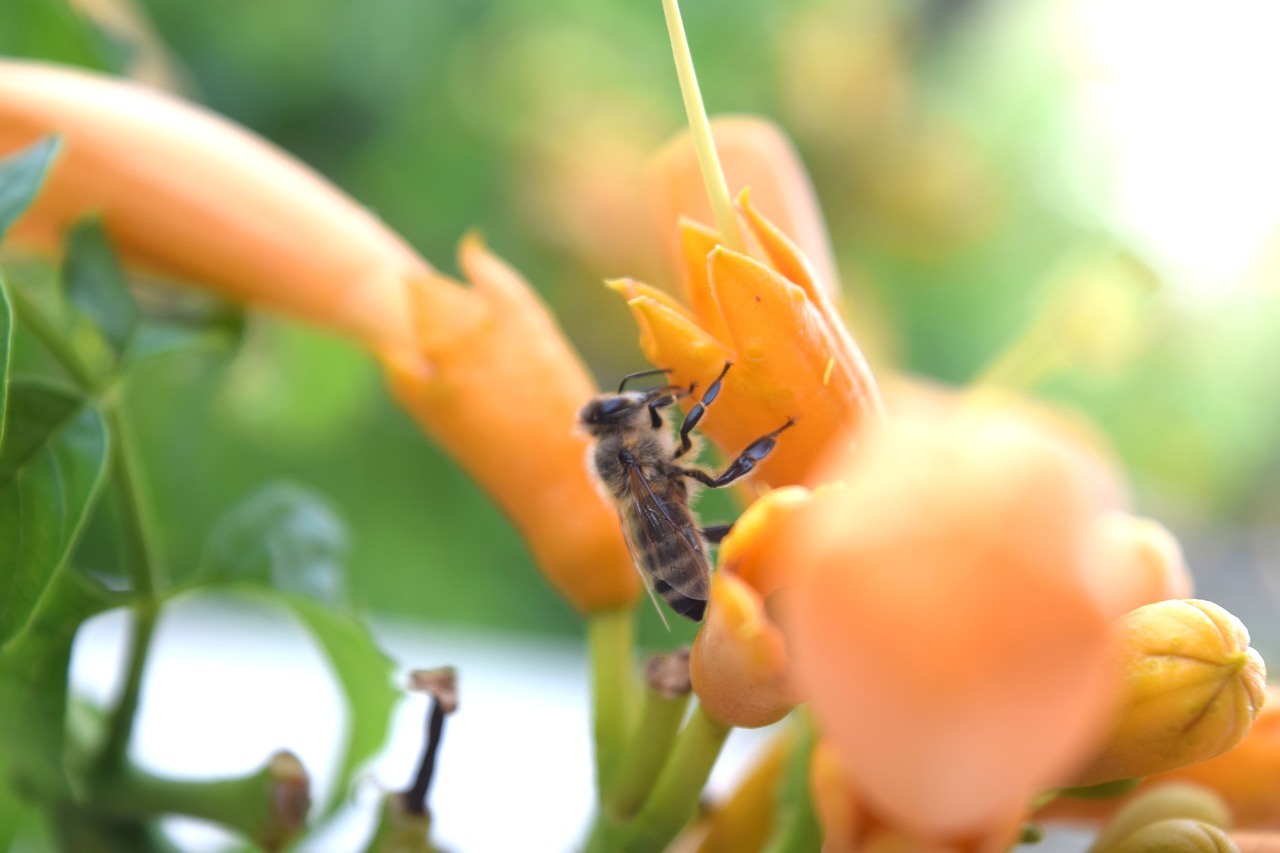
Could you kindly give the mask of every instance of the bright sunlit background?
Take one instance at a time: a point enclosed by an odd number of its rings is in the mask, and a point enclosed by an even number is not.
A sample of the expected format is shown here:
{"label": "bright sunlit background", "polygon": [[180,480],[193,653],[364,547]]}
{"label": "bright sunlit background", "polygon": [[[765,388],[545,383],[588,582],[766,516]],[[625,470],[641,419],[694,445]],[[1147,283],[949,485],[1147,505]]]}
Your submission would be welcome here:
{"label": "bright sunlit background", "polygon": [[[850,321],[881,376],[904,372],[964,383],[1036,318],[1047,297],[1074,276],[1159,278],[1108,359],[1076,365],[1040,388],[1045,397],[1083,409],[1107,431],[1128,469],[1138,511],[1159,517],[1182,537],[1203,592],[1247,621],[1264,656],[1280,652],[1273,569],[1280,525],[1280,215],[1279,6],[1270,0],[1180,3],[1151,0],[684,0],[684,15],[709,111],[766,114],[790,132],[810,169],[838,252]],[[83,22],[26,0],[0,0],[0,53],[103,65],[175,88],[289,149],[369,206],[444,270],[463,231],[474,227],[539,287],[603,385],[644,366],[627,311],[601,279],[626,274],[668,285],[645,208],[644,158],[682,125],[681,106],[658,0],[436,0],[219,0],[77,0],[110,33],[111,51],[88,50]],[[539,837],[574,838],[591,804],[580,622],[540,579],[519,540],[475,486],[389,400],[374,364],[348,344],[270,317],[254,317],[238,350],[147,365],[131,385],[171,566],[180,575],[206,557],[206,538],[218,519],[269,482],[288,481],[322,496],[347,547],[347,582],[405,667],[462,664],[462,708],[438,778],[442,839],[464,850],[500,849],[487,833],[505,829],[458,811],[478,805],[465,764],[529,759],[524,790],[495,792],[559,828]],[[223,771],[221,739],[255,738],[247,767],[273,746],[291,746],[323,766],[295,721],[332,722],[323,678],[278,689],[294,658],[282,650],[273,676],[259,665],[292,643],[258,612],[238,617],[223,603],[166,632],[143,719],[155,739],[145,757],[169,769]],[[107,619],[80,641],[76,676],[91,692],[108,690],[117,624]],[[274,681],[269,717],[243,711],[259,688],[216,668],[251,646],[251,677]],[[116,544],[100,518],[76,559],[96,571],[116,571]],[[420,708],[399,723],[385,773],[406,773],[419,736]],[[176,737],[164,727],[191,724],[191,702],[229,722]],[[693,636],[684,625],[671,638],[646,609],[643,636],[662,648]],[[733,504],[713,498],[703,506],[707,519],[732,518]]]}

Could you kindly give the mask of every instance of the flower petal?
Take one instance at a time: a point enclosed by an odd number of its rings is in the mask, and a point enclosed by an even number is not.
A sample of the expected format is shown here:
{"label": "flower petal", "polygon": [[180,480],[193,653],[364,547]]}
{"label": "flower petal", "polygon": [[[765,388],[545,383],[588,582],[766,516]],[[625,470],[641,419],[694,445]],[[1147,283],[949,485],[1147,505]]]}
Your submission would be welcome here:
{"label": "flower petal", "polygon": [[647,359],[654,365],[671,370],[669,378],[674,384],[685,385],[695,381],[703,388],[718,375],[726,361],[733,361],[731,350],[705,332],[683,313],[651,297],[639,296],[627,301],[641,331],[640,345]]}
{"label": "flower petal", "polygon": [[734,524],[730,532],[721,544],[718,557],[720,571],[735,574],[764,598],[791,584],[794,572],[804,568],[795,564],[786,551],[786,533],[789,525],[796,523],[798,515],[811,507],[814,494],[802,486],[787,486],[770,491],[751,503]]}
{"label": "flower petal", "polygon": [[719,237],[715,232],[692,220],[681,219],[679,224],[680,240],[683,262],[681,269],[684,275],[687,300],[698,323],[716,339],[726,342],[731,339],[723,316],[710,288],[707,257],[719,244]]}
{"label": "flower petal", "polygon": [[[790,235],[811,260],[821,280],[834,290],[837,286],[836,267],[823,219],[811,182],[793,146],[778,126],[756,117],[720,117],[711,121],[713,137],[731,192],[750,185],[762,209]],[[678,268],[681,254],[670,225],[683,217],[703,222],[714,221],[690,134],[685,130],[655,154],[649,172],[650,204],[656,229],[673,268]]]}
{"label": "flower petal", "polygon": [[775,429],[791,417],[797,423],[759,467],[759,478],[774,486],[804,482],[833,439],[857,431],[863,417],[853,379],[839,364],[832,340],[803,290],[767,267],[739,253],[718,247],[708,258],[709,275],[714,294],[730,331],[736,361],[717,406],[723,411],[715,418],[708,417],[705,430],[727,454],[735,453],[757,437]]}
{"label": "flower petal", "polygon": [[382,354],[392,389],[399,401],[493,498],[520,531],[548,580],[580,611],[591,612],[628,605],[638,599],[640,586],[614,512],[596,491],[583,464],[589,443],[575,432],[577,409],[596,392],[590,379],[543,304],[521,276],[472,238],[461,245],[460,265],[475,285],[470,289],[438,282],[425,288],[428,300],[443,297],[466,307],[467,322],[452,326],[449,315],[431,314],[417,319],[417,327],[430,330],[416,359],[393,351]]}

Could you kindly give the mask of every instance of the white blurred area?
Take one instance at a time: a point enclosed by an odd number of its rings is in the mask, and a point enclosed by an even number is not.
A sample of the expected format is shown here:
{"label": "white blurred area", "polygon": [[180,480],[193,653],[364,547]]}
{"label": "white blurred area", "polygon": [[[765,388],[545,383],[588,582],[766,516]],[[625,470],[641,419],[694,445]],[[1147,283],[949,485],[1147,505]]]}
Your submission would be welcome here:
{"label": "white blurred area", "polygon": [[[594,797],[585,649],[576,644],[523,636],[505,636],[374,619],[374,630],[385,650],[404,670],[452,665],[459,669],[460,710],[447,721],[429,802],[434,818],[433,840],[447,850],[573,850],[582,842],[592,811]],[[196,767],[206,779],[255,771],[276,749],[292,749],[310,772],[316,802],[329,796],[338,767],[338,746],[345,717],[340,695],[318,651],[285,613],[238,598],[184,598],[165,610],[151,655],[132,757],[149,770],[186,779]],[[428,703],[424,695],[408,695],[397,711],[389,744],[356,784],[351,806],[298,850],[318,853],[361,851],[371,833],[381,791],[408,788],[422,748]],[[71,680],[75,691],[101,703],[113,700],[119,687],[127,615],[118,610],[88,622],[76,640]],[[710,791],[727,792],[768,736],[764,733],[736,731],[712,777]],[[185,851],[211,851],[238,848],[235,838],[196,821],[174,820],[166,825]]]}
{"label": "white blurred area", "polygon": [[1220,0],[1216,2],[1163,2],[1159,0],[1076,0],[1077,23],[1081,38],[1084,87],[1080,106],[1107,139],[1114,158],[1109,177],[1110,227],[1151,257],[1181,294],[1194,298],[1224,296],[1242,287],[1275,287],[1280,274],[1280,58],[1275,42],[1280,29],[1280,4],[1272,0]]}

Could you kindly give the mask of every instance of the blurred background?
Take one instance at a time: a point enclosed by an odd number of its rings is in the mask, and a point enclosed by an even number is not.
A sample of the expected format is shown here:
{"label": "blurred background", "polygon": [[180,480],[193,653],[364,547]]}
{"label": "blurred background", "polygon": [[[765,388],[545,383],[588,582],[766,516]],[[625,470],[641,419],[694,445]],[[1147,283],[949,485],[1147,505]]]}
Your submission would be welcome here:
{"label": "blurred background", "polygon": [[[877,370],[965,383],[1063,297],[1083,339],[1078,360],[1039,389],[1047,397],[1079,408],[1103,426],[1128,470],[1138,511],[1160,518],[1182,537],[1202,591],[1245,619],[1265,655],[1280,651],[1272,572],[1280,539],[1280,319],[1280,114],[1274,109],[1280,54],[1272,50],[1280,9],[1265,0],[1179,5],[1146,0],[686,0],[683,12],[709,111],[770,116],[792,135],[811,172],[840,262],[848,316]],[[456,240],[473,227],[538,286],[602,385],[644,366],[626,308],[600,281],[624,274],[666,284],[644,203],[644,160],[684,122],[660,5],[629,0],[360,0],[0,0],[0,53],[72,62],[174,88],[292,151],[385,219],[438,267],[451,271]],[[130,385],[172,567],[197,565],[216,521],[270,481],[311,489],[331,511],[322,523],[342,528],[350,589],[369,612],[442,624],[576,638],[581,623],[540,579],[516,535],[473,484],[390,401],[373,363],[348,344],[275,318],[252,316],[239,347],[145,365]],[[79,559],[108,567],[115,551],[105,522],[92,526]],[[645,612],[645,637],[670,645],[654,614]],[[732,506],[708,502],[706,518],[732,517]]]}
{"label": "blurred background", "polygon": [[[1057,328],[1069,351],[1069,365],[1036,390],[1093,418],[1110,438],[1129,475],[1137,511],[1159,518],[1181,537],[1200,590],[1245,620],[1265,657],[1280,654],[1280,572],[1280,214],[1279,7],[1267,0],[1179,4],[1136,0],[685,0],[683,12],[709,111],[766,115],[789,131],[810,170],[839,261],[848,320],[887,386],[906,374],[962,385],[1031,328]],[[600,282],[624,274],[669,286],[645,204],[645,159],[685,122],[658,0],[270,0],[0,0],[0,54],[57,60],[133,77],[183,93],[288,149],[375,211],[441,269],[452,270],[455,243],[473,227],[537,286],[603,386],[645,366],[627,310]],[[521,802],[547,766],[560,765],[573,805],[567,818],[530,807],[517,827],[537,839],[574,838],[591,804],[578,618],[542,581],[516,535],[478,489],[390,401],[375,365],[351,345],[280,319],[251,315],[237,347],[206,349],[140,366],[129,386],[170,565],[179,576],[211,558],[207,541],[224,518],[283,496],[304,495],[294,519],[320,551],[297,560],[343,563],[349,589],[400,662],[464,665],[464,708],[451,747],[462,757],[523,748],[534,764],[494,795]],[[251,689],[260,703],[242,723],[224,709],[182,730],[142,742],[143,759],[164,769],[218,771],[221,747],[193,757],[200,725],[251,733],[283,694],[327,689],[313,652],[310,680],[280,682],[297,658],[251,608],[195,602],[165,623],[156,677],[171,687],[143,709],[145,733],[174,693]],[[88,629],[76,662],[81,689],[105,699],[119,642],[119,614]],[[118,569],[108,502],[75,559],[98,572]],[[399,775],[405,775],[423,710],[416,705],[397,720]],[[649,607],[641,607],[642,636],[664,648],[693,636],[686,624],[668,636]],[[264,742],[243,754],[252,762],[300,721],[280,710]],[[323,756],[336,710],[305,713]],[[454,783],[437,810],[460,817],[472,788]],[[732,519],[735,507],[713,494],[702,505],[707,520]],[[499,849],[463,832],[464,849]],[[518,724],[503,713],[517,700],[525,710]]]}

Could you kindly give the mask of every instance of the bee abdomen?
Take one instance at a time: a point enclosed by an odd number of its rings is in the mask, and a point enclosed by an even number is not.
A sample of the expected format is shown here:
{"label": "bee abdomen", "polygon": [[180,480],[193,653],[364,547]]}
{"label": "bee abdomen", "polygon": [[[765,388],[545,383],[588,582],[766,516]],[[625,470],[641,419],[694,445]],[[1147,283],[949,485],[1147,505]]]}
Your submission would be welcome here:
{"label": "bee abdomen", "polygon": [[653,584],[655,592],[662,597],[673,610],[679,614],[694,621],[701,621],[704,617],[708,600],[689,597],[675,589],[660,578],[655,578]]}

